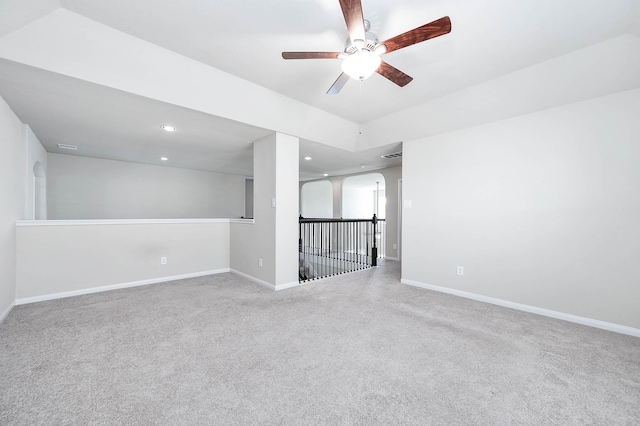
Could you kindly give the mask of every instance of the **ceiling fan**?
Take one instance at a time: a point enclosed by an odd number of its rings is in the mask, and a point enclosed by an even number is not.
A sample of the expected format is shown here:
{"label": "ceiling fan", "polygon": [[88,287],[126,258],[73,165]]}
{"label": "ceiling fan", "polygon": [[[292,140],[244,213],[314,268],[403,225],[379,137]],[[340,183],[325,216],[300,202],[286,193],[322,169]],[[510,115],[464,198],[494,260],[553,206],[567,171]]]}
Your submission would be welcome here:
{"label": "ceiling fan", "polygon": [[439,19],[379,43],[375,34],[369,32],[369,22],[364,20],[362,9],[361,0],[339,0],[349,35],[344,52],[282,52],[282,58],[287,59],[344,59],[342,65],[342,73],[328,90],[326,94],[338,94],[350,78],[363,80],[376,72],[399,86],[403,87],[414,79],[410,76],[381,60],[381,55],[449,33],[451,29],[451,22],[448,16]]}

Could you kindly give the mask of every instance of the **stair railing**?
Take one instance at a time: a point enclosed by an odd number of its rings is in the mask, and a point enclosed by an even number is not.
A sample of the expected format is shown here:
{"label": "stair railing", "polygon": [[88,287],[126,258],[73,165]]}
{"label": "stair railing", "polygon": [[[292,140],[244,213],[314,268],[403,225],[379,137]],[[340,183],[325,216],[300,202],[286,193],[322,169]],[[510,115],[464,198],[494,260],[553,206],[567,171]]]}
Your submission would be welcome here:
{"label": "stair railing", "polygon": [[299,217],[299,281],[303,282],[377,266],[379,258],[384,258],[385,232],[385,220],[377,218],[375,214],[372,219],[314,219]]}

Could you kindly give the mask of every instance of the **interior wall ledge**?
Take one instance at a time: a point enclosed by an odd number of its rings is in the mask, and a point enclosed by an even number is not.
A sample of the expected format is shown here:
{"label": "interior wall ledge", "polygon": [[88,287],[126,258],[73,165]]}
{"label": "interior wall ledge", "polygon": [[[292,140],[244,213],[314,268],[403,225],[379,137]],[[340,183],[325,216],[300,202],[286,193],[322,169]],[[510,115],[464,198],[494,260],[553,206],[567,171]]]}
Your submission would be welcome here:
{"label": "interior wall ledge", "polygon": [[16,227],[46,226],[71,226],[94,225],[127,225],[150,224],[186,224],[209,223],[253,223],[253,219],[217,218],[192,218],[187,219],[98,219],[76,220],[22,220],[16,221]]}

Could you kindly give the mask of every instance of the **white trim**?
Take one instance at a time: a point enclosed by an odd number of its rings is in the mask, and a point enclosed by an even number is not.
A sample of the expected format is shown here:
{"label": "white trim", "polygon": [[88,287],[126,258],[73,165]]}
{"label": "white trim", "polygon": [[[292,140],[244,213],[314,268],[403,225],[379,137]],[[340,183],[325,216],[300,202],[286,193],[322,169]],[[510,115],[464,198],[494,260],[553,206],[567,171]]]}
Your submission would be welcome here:
{"label": "white trim", "polygon": [[0,323],[2,323],[10,313],[16,304],[14,300],[1,315],[0,313]]}
{"label": "white trim", "polygon": [[233,269],[232,268],[230,272],[231,272],[244,278],[255,283],[272,290],[276,290],[276,289],[275,285],[249,275]]}
{"label": "white trim", "polygon": [[300,285],[299,281],[295,281],[290,283],[280,284],[275,286],[275,291],[278,291],[287,289],[295,287]]}
{"label": "white trim", "polygon": [[383,259],[384,260],[398,261],[399,259],[396,257],[385,256]]}
{"label": "white trim", "polygon": [[256,220],[252,219],[237,219],[233,218],[235,219],[229,219],[230,224],[231,223],[250,224],[254,224]]}
{"label": "white trim", "polygon": [[130,282],[103,286],[83,289],[70,291],[16,299],[15,304],[20,305],[34,303],[44,301],[70,297],[114,290],[141,286],[165,282],[177,280],[230,272],[229,268],[214,270],[157,278]]}
{"label": "white trim", "polygon": [[16,221],[16,226],[71,226],[94,225],[128,225],[151,224],[184,224],[207,223],[253,223],[253,220],[245,219],[213,218],[196,218],[192,219],[116,219],[94,220],[22,220]]}
{"label": "white trim", "polygon": [[271,290],[278,291],[287,289],[295,287],[301,284],[297,281],[276,285],[267,282],[252,276],[233,269],[232,268],[231,272],[253,282]]}
{"label": "white trim", "polygon": [[633,336],[640,337],[640,329],[593,319],[533,306],[485,296],[454,289],[419,282],[406,279],[401,279],[401,283],[412,286],[444,293],[505,307],[531,313],[584,325]]}

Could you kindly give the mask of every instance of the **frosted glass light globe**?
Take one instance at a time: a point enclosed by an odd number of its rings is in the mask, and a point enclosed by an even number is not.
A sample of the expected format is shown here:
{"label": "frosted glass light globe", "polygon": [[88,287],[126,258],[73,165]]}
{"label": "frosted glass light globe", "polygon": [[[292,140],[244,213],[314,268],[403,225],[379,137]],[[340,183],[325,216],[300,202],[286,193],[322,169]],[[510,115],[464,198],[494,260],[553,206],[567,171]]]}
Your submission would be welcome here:
{"label": "frosted glass light globe", "polygon": [[342,62],[342,71],[352,78],[359,80],[363,80],[369,77],[377,70],[381,63],[381,59],[379,55],[371,51],[364,49],[362,49],[350,55]]}

